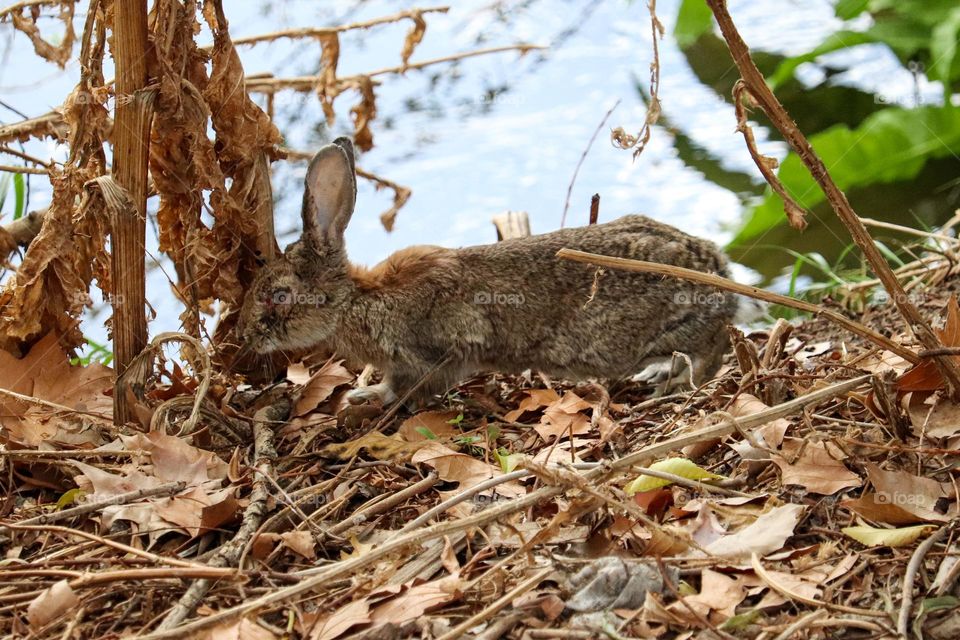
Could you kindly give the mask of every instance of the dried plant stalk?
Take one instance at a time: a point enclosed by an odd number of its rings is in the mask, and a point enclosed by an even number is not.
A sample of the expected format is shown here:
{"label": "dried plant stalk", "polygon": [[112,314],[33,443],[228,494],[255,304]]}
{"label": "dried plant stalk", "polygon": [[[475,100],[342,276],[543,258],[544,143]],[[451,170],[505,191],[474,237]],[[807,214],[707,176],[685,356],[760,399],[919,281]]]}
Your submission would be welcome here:
{"label": "dried plant stalk", "polygon": [[[145,308],[145,221],[147,189],[147,173],[152,93],[144,92],[147,76],[146,60],[147,46],[147,8],[145,0],[128,0],[114,4],[113,42],[117,71],[116,89],[117,97],[114,138],[113,173],[118,184],[126,191],[130,205],[129,211],[115,215],[111,221],[111,271],[113,276],[114,296],[113,340],[116,369],[120,375],[147,344]],[[132,408],[123,389],[117,389],[114,395],[114,420],[118,426],[133,418]]]}

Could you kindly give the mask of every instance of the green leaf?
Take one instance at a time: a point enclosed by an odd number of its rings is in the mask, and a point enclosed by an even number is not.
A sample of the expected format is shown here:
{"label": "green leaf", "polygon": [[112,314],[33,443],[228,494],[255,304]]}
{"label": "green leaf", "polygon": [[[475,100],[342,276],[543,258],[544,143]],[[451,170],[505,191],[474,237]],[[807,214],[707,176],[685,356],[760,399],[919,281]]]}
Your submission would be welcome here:
{"label": "green leaf", "polygon": [[[691,480],[718,479],[724,477],[701,468],[691,461],[684,458],[669,458],[650,465],[650,470],[665,472]],[[645,475],[641,475],[623,488],[627,495],[643,492],[670,485],[673,481]]]}
{"label": "green leaf", "polygon": [[464,419],[464,415],[461,411],[456,417],[451,419],[446,422],[451,425],[456,426],[462,423]]}
{"label": "green leaf", "polygon": [[824,54],[868,43],[876,42],[875,37],[865,32],[841,31],[830,34],[817,48],[806,53],[789,58],[783,61],[768,80],[768,84],[774,89],[781,86],[792,78],[797,67],[804,63],[813,61]]}
{"label": "green leaf", "polygon": [[673,34],[680,48],[682,49],[693,45],[702,34],[712,32],[713,24],[713,16],[712,12],[704,0],[682,0],[678,12],[677,19]]}
{"label": "green leaf", "polygon": [[501,447],[493,451],[493,454],[499,465],[503,473],[509,473],[515,470],[519,463],[526,457],[524,454],[516,453],[510,453]]}
{"label": "green leaf", "polygon": [[20,219],[25,213],[25,180],[23,174],[18,173],[14,174],[13,181],[15,196],[15,206],[13,218],[15,220]]}
{"label": "green leaf", "polygon": [[836,17],[845,20],[849,20],[859,15],[865,11],[870,0],[839,0],[834,8]]}
{"label": "green leaf", "polygon": [[[929,160],[950,156],[960,145],[960,108],[948,106],[913,109],[885,108],[871,115],[853,130],[844,125],[836,125],[811,137],[810,142],[829,170],[838,187],[843,191],[878,183],[889,183],[914,178]],[[802,207],[809,209],[822,202],[826,197],[795,153],[790,153],[781,164],[777,175],[787,190]],[[783,203],[769,188],[765,199],[755,207],[729,247],[736,248],[756,239],[784,222]]]}
{"label": "green leaf", "polygon": [[77,488],[73,488],[61,495],[56,504],[58,510],[62,510],[75,503],[83,496],[85,495],[81,489]]}
{"label": "green leaf", "polygon": [[0,211],[2,211],[11,182],[12,178],[12,174],[8,173],[2,173],[0,176]]}
{"label": "green leaf", "polygon": [[945,20],[934,27],[930,44],[931,66],[929,72],[931,78],[940,80],[946,89],[945,98],[949,101],[951,81],[958,75],[958,66],[957,47],[960,36],[960,7],[957,7],[949,13]]}
{"label": "green leaf", "polygon": [[437,436],[427,427],[423,426],[418,426],[420,427],[415,427],[414,431],[421,435],[425,438],[429,440],[438,440]]}

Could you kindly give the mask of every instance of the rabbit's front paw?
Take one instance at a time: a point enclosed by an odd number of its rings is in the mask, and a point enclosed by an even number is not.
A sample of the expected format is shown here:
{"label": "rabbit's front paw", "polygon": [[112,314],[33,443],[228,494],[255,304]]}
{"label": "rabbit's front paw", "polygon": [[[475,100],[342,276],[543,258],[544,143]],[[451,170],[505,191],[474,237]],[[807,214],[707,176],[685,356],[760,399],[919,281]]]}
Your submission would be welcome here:
{"label": "rabbit's front paw", "polygon": [[695,386],[692,382],[692,364],[689,358],[682,354],[676,353],[672,356],[651,357],[641,362],[642,369],[630,379],[634,382],[656,387],[656,396],[666,395],[681,390]]}
{"label": "rabbit's front paw", "polygon": [[385,406],[390,404],[397,400],[397,396],[389,384],[382,382],[381,383],[351,390],[345,395],[350,404],[362,404],[366,403],[377,402]]}

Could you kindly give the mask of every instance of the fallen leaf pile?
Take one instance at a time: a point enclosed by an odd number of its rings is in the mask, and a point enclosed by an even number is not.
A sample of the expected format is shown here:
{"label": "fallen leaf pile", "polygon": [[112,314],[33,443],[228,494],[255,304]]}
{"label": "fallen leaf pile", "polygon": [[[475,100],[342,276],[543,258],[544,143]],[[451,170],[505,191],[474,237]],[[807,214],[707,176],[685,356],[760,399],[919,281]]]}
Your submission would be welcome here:
{"label": "fallen leaf pile", "polygon": [[[955,638],[960,550],[952,535],[959,511],[956,474],[960,425],[948,417],[960,413],[941,385],[919,390],[904,363],[855,340],[831,339],[804,350],[819,320],[738,337],[737,353],[756,352],[749,377],[732,357],[717,380],[679,399],[656,399],[634,383],[612,395],[598,383],[569,385],[531,377],[486,377],[465,383],[434,406],[414,413],[348,405],[344,396],[358,378],[336,358],[290,365],[286,382],[267,393],[211,394],[210,403],[235,422],[252,419],[254,439],[268,435],[277,456],[264,460],[248,442],[210,451],[218,421],[202,422],[195,433],[177,433],[178,419],[164,433],[117,429],[110,424],[109,369],[68,365],[52,336],[2,368],[6,389],[2,433],[6,448],[20,453],[2,458],[17,498],[3,522],[6,580],[0,592],[11,611],[7,632],[51,638],[73,623],[88,637],[107,635],[109,626],[149,631],[201,577],[219,577],[181,637],[279,638],[286,632],[308,639],[458,637],[491,629],[509,639],[538,628],[586,637],[614,630],[623,638],[686,638],[712,630],[740,638],[782,633],[814,611],[826,610],[794,637],[881,637],[894,631],[905,601],[911,626],[929,638]],[[802,398],[865,372],[882,375],[890,370],[912,390],[893,388],[894,406],[881,403],[868,383],[730,435],[683,439],[732,419],[744,424],[794,398]],[[151,390],[145,402],[159,403],[194,394],[198,383],[180,369],[167,385]],[[878,407],[899,406],[910,426],[907,440],[900,440]],[[285,420],[260,422],[256,409],[289,396]],[[647,447],[659,452],[604,476],[604,467]],[[208,562],[234,544],[240,573]],[[907,565],[915,564],[910,601],[902,598]],[[254,529],[244,525],[259,511]]]}

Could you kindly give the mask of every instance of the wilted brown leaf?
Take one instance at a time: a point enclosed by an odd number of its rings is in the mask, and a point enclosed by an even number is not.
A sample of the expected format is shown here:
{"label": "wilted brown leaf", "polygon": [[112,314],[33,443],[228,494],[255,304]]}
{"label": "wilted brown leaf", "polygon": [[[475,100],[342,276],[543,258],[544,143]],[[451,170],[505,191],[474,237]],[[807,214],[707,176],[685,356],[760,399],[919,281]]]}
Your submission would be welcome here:
{"label": "wilted brown leaf", "polygon": [[[928,358],[905,373],[897,380],[896,387],[899,393],[914,391],[934,391],[944,387],[945,382],[934,360]],[[945,319],[943,328],[935,331],[942,345],[946,347],[960,347],[960,307],[957,300],[956,294],[952,294],[945,309]],[[955,360],[960,360],[958,356],[951,356]]]}
{"label": "wilted brown leaf", "polygon": [[294,409],[293,416],[301,416],[312,411],[329,398],[333,392],[338,386],[352,382],[355,376],[343,366],[343,360],[336,360],[330,359],[310,378],[304,387]]}
{"label": "wilted brown leaf", "polygon": [[858,476],[847,469],[841,460],[845,456],[836,446],[826,442],[809,442],[790,438],[783,441],[783,455],[772,456],[772,460],[781,470],[783,484],[791,484],[803,486],[808,491],[823,495],[830,495],[846,488],[861,486],[862,482]]}
{"label": "wilted brown leaf", "polygon": [[460,431],[450,422],[460,416],[460,411],[426,411],[418,413],[405,420],[398,429],[398,433],[405,441],[414,442],[432,439],[426,435],[425,430],[437,438],[444,438],[459,435]]}

